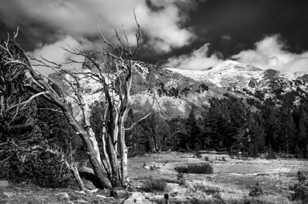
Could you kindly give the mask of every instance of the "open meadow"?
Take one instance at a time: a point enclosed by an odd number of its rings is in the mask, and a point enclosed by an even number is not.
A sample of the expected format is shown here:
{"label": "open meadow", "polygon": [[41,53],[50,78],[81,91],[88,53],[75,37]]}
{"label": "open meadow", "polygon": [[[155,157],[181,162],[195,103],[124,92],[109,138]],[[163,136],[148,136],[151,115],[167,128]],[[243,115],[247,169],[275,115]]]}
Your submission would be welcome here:
{"label": "open meadow", "polygon": [[[293,193],[289,187],[297,183],[297,172],[300,171],[307,175],[308,171],[308,160],[285,159],[231,158],[229,155],[208,153],[196,155],[191,153],[167,152],[153,154],[146,154],[142,156],[136,156],[129,159],[129,171],[131,187],[129,195],[121,195],[115,198],[110,197],[110,191],[98,190],[89,195],[84,194],[78,190],[66,189],[45,189],[34,186],[20,185],[10,185],[6,188],[1,189],[1,203],[43,203],[139,203],[164,203],[166,194],[168,194],[169,203],[256,203],[280,204],[287,203],[300,203],[303,201],[290,201]],[[194,165],[200,166],[202,164],[211,164],[213,172],[200,173],[178,173],[175,169],[187,167],[192,169]],[[135,198],[126,200],[129,196]]]}

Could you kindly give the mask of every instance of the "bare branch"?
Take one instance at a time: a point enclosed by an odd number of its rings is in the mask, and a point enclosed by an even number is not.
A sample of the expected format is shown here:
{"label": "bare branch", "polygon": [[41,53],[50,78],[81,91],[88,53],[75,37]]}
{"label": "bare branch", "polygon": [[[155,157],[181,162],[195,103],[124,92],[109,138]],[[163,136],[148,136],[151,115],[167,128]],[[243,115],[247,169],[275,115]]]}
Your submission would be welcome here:
{"label": "bare branch", "polygon": [[142,117],[131,125],[129,128],[125,128],[126,131],[128,131],[132,130],[135,126],[141,122],[146,119],[154,113],[151,112]]}
{"label": "bare branch", "polygon": [[21,109],[23,108],[33,100],[38,97],[49,93],[46,91],[43,92],[41,92],[33,95],[27,100],[23,102],[12,106],[8,108],[8,112],[9,111],[15,108],[20,108],[18,107],[22,106]]}
{"label": "bare branch", "polygon": [[37,110],[45,110],[54,112],[63,113],[62,111],[56,109],[48,108],[40,108]]}
{"label": "bare branch", "polygon": [[16,40],[19,34],[19,26],[17,26],[16,31],[14,34],[14,35],[13,39]]}
{"label": "bare branch", "polygon": [[21,101],[20,97],[18,100],[18,104],[16,105],[18,105],[15,111],[15,113],[9,123],[9,125],[13,123],[18,115],[19,113],[20,105]]}

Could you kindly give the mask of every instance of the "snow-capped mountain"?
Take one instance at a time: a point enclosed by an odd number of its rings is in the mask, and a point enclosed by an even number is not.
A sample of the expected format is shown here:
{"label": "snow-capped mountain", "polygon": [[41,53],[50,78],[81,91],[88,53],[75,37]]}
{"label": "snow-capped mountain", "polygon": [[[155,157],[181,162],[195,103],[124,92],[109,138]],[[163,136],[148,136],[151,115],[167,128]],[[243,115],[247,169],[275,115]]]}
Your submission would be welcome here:
{"label": "snow-capped mountain", "polygon": [[231,60],[227,60],[210,68],[202,70],[188,70],[172,68],[167,68],[167,69],[191,78],[197,81],[202,82],[208,82],[213,84],[219,87],[232,92],[241,93],[245,95],[253,96],[254,94],[262,92],[265,96],[265,98],[272,97],[278,92],[282,93],[286,92],[295,91],[299,89],[304,91],[308,91],[307,84],[307,74],[303,73],[281,73],[278,71],[271,69],[261,69],[261,68]]}
{"label": "snow-capped mountain", "polygon": [[[228,60],[213,67],[203,70],[189,70],[170,68],[157,67],[145,64],[140,62],[138,66],[143,69],[144,77],[137,74],[133,74],[132,99],[131,105],[135,111],[147,112],[152,109],[162,112],[163,115],[169,118],[182,117],[187,117],[192,107],[202,109],[209,105],[209,100],[214,97],[219,98],[225,97],[226,93],[243,98],[253,98],[263,101],[268,98],[274,98],[291,91],[308,93],[308,75],[301,74],[297,73],[293,74],[283,74],[274,70],[266,70],[247,64],[243,64],[236,61]],[[96,91],[100,87],[95,85],[95,82],[83,81],[79,81],[84,87],[83,97],[89,108],[95,101],[100,100],[101,96]],[[52,76],[58,78],[57,82],[61,82],[61,76]]]}
{"label": "snow-capped mountain", "polygon": [[231,60],[227,60],[212,67],[202,70],[188,70],[172,68],[167,68],[170,70],[191,78],[198,81],[207,81],[212,83],[219,87],[227,87],[238,86],[236,85],[242,86],[249,83],[250,79],[258,79],[262,78],[263,69],[256,67],[251,65],[239,63],[239,62]]}

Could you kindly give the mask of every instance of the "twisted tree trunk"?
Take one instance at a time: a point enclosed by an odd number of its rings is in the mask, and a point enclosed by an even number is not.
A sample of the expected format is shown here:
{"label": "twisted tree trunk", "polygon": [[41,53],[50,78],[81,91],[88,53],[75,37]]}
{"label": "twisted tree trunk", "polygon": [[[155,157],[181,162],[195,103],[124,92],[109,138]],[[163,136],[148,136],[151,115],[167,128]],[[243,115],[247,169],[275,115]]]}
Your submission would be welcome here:
{"label": "twisted tree trunk", "polygon": [[106,175],[104,172],[102,164],[102,161],[100,157],[99,150],[95,137],[89,134],[89,132],[79,125],[79,124],[73,116],[71,112],[67,106],[61,106],[61,108],[70,125],[72,126],[74,130],[80,134],[83,140],[87,147],[89,159],[95,173],[99,180],[101,185],[107,188],[111,188],[112,186],[108,179],[107,180]]}

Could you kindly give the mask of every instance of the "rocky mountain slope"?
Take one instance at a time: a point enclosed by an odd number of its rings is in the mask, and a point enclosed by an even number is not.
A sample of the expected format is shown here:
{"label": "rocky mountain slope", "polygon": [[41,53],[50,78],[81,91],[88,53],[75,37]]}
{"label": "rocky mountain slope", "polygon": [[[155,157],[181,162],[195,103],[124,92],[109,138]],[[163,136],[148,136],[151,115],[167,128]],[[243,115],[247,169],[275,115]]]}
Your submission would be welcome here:
{"label": "rocky mountain slope", "polygon": [[[187,117],[192,107],[196,110],[209,106],[209,99],[214,97],[219,98],[223,97],[227,94],[242,98],[252,98],[262,102],[269,98],[278,98],[287,93],[294,92],[299,95],[308,93],[308,74],[301,74],[297,73],[291,74],[287,74],[281,73],[275,70],[265,70],[260,68],[230,60],[228,60],[213,67],[203,70],[188,70],[158,67],[145,64],[141,62],[136,62],[140,68],[144,71],[142,77],[140,74],[134,73],[132,92],[132,106],[134,110],[141,112],[148,112],[153,108],[157,111],[161,112],[166,118]],[[95,82],[88,79],[79,81],[84,88],[83,96],[86,103],[91,104],[100,99],[100,95],[97,91],[99,85]],[[62,86],[69,91],[69,88],[63,84],[62,76],[53,74],[53,78],[62,83]]]}
{"label": "rocky mountain slope", "polygon": [[302,73],[282,73],[276,70],[270,69],[263,69],[247,64],[240,63],[236,61],[228,60],[205,70],[187,70],[168,68],[169,70],[203,83],[211,83],[224,90],[239,97],[252,97],[263,101],[269,98],[278,98],[286,94],[286,93],[295,92],[299,95],[308,93],[308,74]]}

